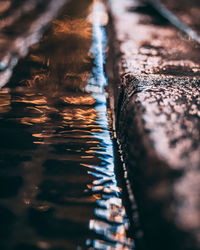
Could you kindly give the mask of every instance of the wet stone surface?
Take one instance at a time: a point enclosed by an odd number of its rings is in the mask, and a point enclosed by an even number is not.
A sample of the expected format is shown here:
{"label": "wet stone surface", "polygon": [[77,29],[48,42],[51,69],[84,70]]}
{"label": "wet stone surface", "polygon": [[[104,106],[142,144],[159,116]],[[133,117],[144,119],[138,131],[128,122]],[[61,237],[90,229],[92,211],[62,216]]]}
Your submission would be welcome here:
{"label": "wet stone surface", "polygon": [[200,15],[199,17],[200,9],[200,2],[197,0],[189,0],[191,1],[183,0],[179,1],[165,0],[161,0],[161,3],[171,11],[178,17],[179,17],[181,21],[182,21],[197,32],[200,36]]}
{"label": "wet stone surface", "polygon": [[[200,144],[200,93],[199,89],[200,81],[200,51],[198,45],[182,37],[172,25],[153,13],[151,8],[148,13],[148,7],[135,1],[109,0],[111,19],[109,31],[110,39],[110,58],[117,59],[108,63],[108,71],[111,83],[110,92],[113,97],[112,104],[116,129],[121,151],[123,152],[124,165],[137,202],[144,231],[145,240],[150,249],[196,249],[200,249],[200,188],[199,184],[200,178]],[[112,69],[113,74],[109,73]]]}
{"label": "wet stone surface", "polygon": [[27,54],[30,46],[31,46],[39,41],[46,27],[59,12],[62,7],[69,1],[67,0],[60,0],[56,3],[55,1],[49,0],[43,0],[45,1],[37,0],[1,0],[0,3],[0,87],[5,85],[12,75],[13,68],[15,67],[19,59],[25,57]]}
{"label": "wet stone surface", "polygon": [[[104,26],[102,26],[99,18],[103,5],[91,1],[73,0],[62,9],[63,13],[51,23],[40,42],[31,47],[29,54],[24,59],[20,61],[7,85],[0,90],[0,221],[0,250],[40,250],[44,249],[53,250],[80,249],[134,249],[133,235],[129,231],[129,223],[121,197],[121,190],[115,177],[111,123],[105,88],[107,82],[103,69],[106,34]],[[4,1],[5,6],[0,5],[1,17],[11,15],[13,19],[21,8],[16,7],[18,1]],[[31,9],[38,4],[45,5],[56,1],[28,1],[20,1],[21,6],[27,3]],[[15,30],[13,25],[14,31],[5,27],[7,31],[6,36],[12,34],[14,38],[24,30]],[[30,18],[30,23],[24,23],[24,26],[32,25],[32,19],[36,18],[33,11]],[[20,12],[19,23],[24,22],[23,16]],[[41,9],[42,16],[49,11]],[[18,21],[11,19],[12,25]]]}

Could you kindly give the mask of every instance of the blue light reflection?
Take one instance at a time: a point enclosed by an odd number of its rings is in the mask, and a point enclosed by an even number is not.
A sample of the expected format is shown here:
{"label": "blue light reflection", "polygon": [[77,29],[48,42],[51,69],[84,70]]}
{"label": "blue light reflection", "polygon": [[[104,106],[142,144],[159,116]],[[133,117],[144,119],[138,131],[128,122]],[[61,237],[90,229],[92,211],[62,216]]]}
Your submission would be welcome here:
{"label": "blue light reflection", "polygon": [[106,44],[106,35],[105,28],[102,24],[105,20],[102,20],[102,16],[105,19],[106,17],[105,7],[101,1],[94,1],[93,10],[93,43],[90,51],[94,58],[94,63],[93,74],[90,78],[87,85],[86,90],[91,92],[92,97],[96,100],[97,105],[95,106],[98,116],[96,122],[101,129],[101,131],[97,133],[93,133],[94,138],[100,139],[103,150],[100,152],[95,150],[94,152],[98,153],[100,159],[105,163],[100,166],[89,166],[89,174],[95,177],[91,191],[94,195],[98,194],[97,199],[98,208],[95,209],[95,218],[89,221],[89,229],[104,237],[104,240],[101,239],[87,240],[87,244],[93,248],[98,249],[133,249],[135,243],[129,238],[127,238],[126,233],[129,223],[120,196],[121,194],[115,177],[114,166],[114,159],[113,144],[111,138],[111,134],[109,130],[109,123],[110,125],[107,109],[107,95],[105,88],[108,82],[104,71]]}

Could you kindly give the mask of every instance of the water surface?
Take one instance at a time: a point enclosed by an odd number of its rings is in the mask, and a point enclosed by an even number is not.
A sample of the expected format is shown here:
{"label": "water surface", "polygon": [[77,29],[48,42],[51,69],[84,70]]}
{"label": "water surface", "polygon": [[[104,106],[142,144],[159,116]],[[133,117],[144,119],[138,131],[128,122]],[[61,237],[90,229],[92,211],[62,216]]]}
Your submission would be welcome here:
{"label": "water surface", "polygon": [[127,235],[129,224],[121,198],[121,192],[115,177],[111,122],[110,121],[110,111],[107,104],[107,95],[105,88],[107,81],[104,71],[106,40],[105,30],[104,26],[108,18],[100,1],[83,1],[73,0],[63,12],[61,16],[55,20],[46,32],[40,43],[34,46],[26,59],[21,61],[8,85],[0,91],[0,164],[0,185],[1,249],[38,249],[133,249],[133,241]]}

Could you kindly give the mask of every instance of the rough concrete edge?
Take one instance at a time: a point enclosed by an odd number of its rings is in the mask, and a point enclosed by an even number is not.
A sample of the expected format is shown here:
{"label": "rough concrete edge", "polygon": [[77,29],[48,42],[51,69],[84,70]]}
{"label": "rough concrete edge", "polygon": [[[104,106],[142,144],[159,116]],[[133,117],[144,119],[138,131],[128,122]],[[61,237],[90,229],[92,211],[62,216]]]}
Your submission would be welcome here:
{"label": "rough concrete edge", "polygon": [[113,28],[113,22],[112,17],[108,10],[109,17],[109,21],[106,30],[107,30],[108,46],[109,48],[106,60],[106,66],[105,68],[109,83],[108,86],[109,100],[109,104],[111,111],[113,132],[114,132],[115,156],[118,162],[118,168],[120,165],[120,172],[123,172],[120,178],[123,178],[123,183],[125,184],[124,189],[125,187],[124,193],[128,195],[127,213],[131,224],[131,229],[135,232],[131,232],[136,244],[136,248],[140,250],[147,250],[147,246],[145,244],[144,240],[144,236],[138,211],[137,202],[136,204],[134,193],[133,195],[132,185],[128,176],[128,171],[127,166],[125,163],[124,155],[124,151],[119,138],[117,134],[117,123],[118,103],[120,99],[120,88],[121,90],[120,82],[120,78],[118,72],[120,71],[119,67],[119,63],[117,63],[120,59],[120,53],[116,53],[119,49],[119,44],[115,40],[115,31]]}
{"label": "rough concrete edge", "polygon": [[[153,249],[157,249],[160,250],[160,245],[155,244],[159,237],[163,244],[163,250],[176,249],[183,249],[194,250],[187,246],[187,238],[185,232],[177,230],[176,226],[170,221],[163,219],[162,214],[162,210],[166,208],[165,205],[161,204],[161,214],[156,214],[152,215],[150,210],[148,215],[150,220],[149,222],[146,222],[146,217],[147,211],[144,204],[148,205],[153,200],[149,200],[146,196],[144,191],[143,195],[143,199],[141,199],[141,195],[142,189],[138,191],[135,188],[137,181],[134,177],[134,173],[129,170],[132,170],[130,166],[135,164],[128,162],[128,158],[134,158],[134,155],[127,155],[126,142],[123,141],[123,137],[118,130],[119,123],[119,119],[122,102],[124,98],[123,83],[123,78],[130,73],[128,72],[124,75],[120,75],[121,70],[119,65],[120,57],[120,46],[119,42],[115,40],[115,33],[112,16],[110,15],[108,27],[108,42],[109,46],[108,61],[106,66],[107,70],[107,74],[109,81],[109,94],[111,110],[112,111],[113,123],[115,137],[118,145],[123,164],[123,172],[124,170],[127,186],[127,191],[129,195],[129,199],[134,207],[136,197],[140,217],[139,220],[141,222],[144,232],[145,249],[153,247]],[[153,152],[146,152],[147,156],[148,155],[146,163],[150,162],[154,165],[159,165],[164,171],[168,171],[170,169],[167,164],[163,161]],[[152,231],[152,226],[156,220],[158,224],[161,224],[161,231],[158,232],[156,226],[155,229],[157,231]],[[174,198],[170,190],[167,197],[170,205],[170,200]],[[142,133],[137,132],[141,129],[136,128],[135,136],[139,134],[139,141],[142,137]],[[159,200],[157,204],[156,199],[154,204],[152,204],[152,207],[159,205]],[[175,174],[179,175],[179,171],[168,174]],[[193,240],[189,234],[189,241]],[[198,246],[193,249],[199,249]],[[137,249],[141,249],[139,245]],[[132,220],[134,217],[132,214]],[[150,224],[148,228],[148,223],[152,224]],[[137,197],[140,195],[140,198]],[[148,143],[148,141],[144,143]],[[141,206],[141,202],[143,205]],[[181,244],[181,240],[183,243]]]}

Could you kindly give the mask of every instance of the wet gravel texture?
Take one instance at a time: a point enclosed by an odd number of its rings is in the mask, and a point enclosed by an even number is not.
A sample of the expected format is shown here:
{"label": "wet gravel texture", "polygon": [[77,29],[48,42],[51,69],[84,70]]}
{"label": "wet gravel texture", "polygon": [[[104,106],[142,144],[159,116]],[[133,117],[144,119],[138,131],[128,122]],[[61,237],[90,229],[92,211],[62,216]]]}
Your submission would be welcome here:
{"label": "wet gravel texture", "polygon": [[199,60],[200,56],[199,45],[187,38],[154,10],[143,3],[136,1],[114,1],[110,0],[108,4],[111,17],[110,25],[108,31],[110,42],[109,58],[117,58],[113,63],[111,59],[108,63],[108,73],[110,80],[110,93],[113,98],[112,105],[118,140],[124,159],[124,167],[127,171],[127,175],[137,202],[144,231],[145,240],[150,249],[200,249],[200,243],[200,198],[200,188],[199,184],[200,178],[199,168],[200,164],[200,104],[199,100],[200,68]]}

